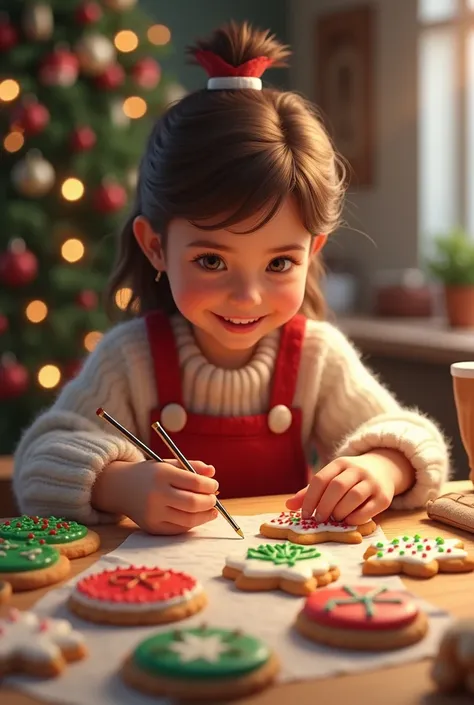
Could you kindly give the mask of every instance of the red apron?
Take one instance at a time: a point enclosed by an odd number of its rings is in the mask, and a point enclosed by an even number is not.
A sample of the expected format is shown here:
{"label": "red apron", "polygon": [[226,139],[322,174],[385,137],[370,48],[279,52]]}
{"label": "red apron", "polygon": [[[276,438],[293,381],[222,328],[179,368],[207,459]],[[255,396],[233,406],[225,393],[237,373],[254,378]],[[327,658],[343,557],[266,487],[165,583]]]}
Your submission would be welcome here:
{"label": "red apron", "polygon": [[[145,316],[149,344],[153,360],[159,407],[150,411],[150,425],[158,420],[188,460],[200,460],[214,466],[219,484],[219,499],[295,493],[308,483],[308,462],[301,441],[302,410],[292,406],[295,392],[306,322],[304,317],[297,315],[282,328],[271,390],[269,412],[251,416],[216,416],[190,413],[184,409],[178,350],[170,322],[160,311]],[[163,458],[171,458],[170,452],[158,435],[151,431],[150,447]]]}

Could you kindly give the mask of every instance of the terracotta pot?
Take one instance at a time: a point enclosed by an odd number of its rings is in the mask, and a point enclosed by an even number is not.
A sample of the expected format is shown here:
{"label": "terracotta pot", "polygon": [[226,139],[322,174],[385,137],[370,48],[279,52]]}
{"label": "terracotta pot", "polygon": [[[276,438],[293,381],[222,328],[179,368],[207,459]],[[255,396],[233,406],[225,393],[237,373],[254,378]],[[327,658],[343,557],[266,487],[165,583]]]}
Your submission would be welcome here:
{"label": "terracotta pot", "polygon": [[447,285],[445,288],[445,294],[446,310],[449,323],[451,327],[464,328],[474,328],[474,285]]}

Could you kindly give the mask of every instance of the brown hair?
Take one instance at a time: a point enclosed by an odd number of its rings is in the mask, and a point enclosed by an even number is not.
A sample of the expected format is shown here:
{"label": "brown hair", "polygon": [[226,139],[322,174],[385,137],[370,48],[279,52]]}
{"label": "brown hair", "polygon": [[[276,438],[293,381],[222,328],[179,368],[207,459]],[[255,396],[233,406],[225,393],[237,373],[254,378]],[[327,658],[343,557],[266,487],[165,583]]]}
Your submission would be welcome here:
{"label": "brown hair", "polygon": [[[272,218],[288,196],[292,196],[298,205],[304,226],[311,234],[330,233],[339,225],[344,189],[344,169],[313,106],[298,94],[268,88],[261,90],[202,90],[191,93],[169,108],[154,126],[141,162],[134,207],[121,233],[118,257],[107,291],[109,312],[113,309],[115,294],[122,286],[129,286],[133,292],[127,311],[135,314],[160,309],[170,313],[176,310],[167,277],[163,276],[158,284],[154,281],[156,272],[137,244],[132,227],[134,217],[141,215],[148,219],[154,231],[160,234],[165,249],[168,224],[174,218],[183,218],[206,230],[230,227],[252,216],[259,216],[255,231]],[[196,63],[194,56],[199,49],[211,50],[232,66],[237,66],[259,56],[265,56],[273,61],[273,66],[283,66],[290,51],[266,31],[255,30],[247,23],[231,23],[214,32],[209,39],[199,41],[187,50],[192,63]],[[302,312],[310,318],[324,318],[325,304],[319,285],[322,269],[320,258],[315,256],[309,270]],[[224,218],[211,226],[201,224],[224,214]]]}

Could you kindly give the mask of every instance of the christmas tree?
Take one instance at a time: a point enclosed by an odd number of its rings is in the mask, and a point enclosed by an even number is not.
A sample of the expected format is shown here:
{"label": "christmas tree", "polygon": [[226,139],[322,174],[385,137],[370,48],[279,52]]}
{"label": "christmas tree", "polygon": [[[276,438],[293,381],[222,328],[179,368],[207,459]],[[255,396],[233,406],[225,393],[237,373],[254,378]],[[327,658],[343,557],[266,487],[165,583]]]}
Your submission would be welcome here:
{"label": "christmas tree", "polygon": [[[137,168],[151,124],[169,100],[173,85],[162,76],[157,57],[169,39],[168,28],[151,22],[137,6],[137,0],[0,0],[0,205],[2,216],[0,241],[0,454],[11,453],[22,431],[39,411],[51,404],[63,384],[77,373],[85,356],[94,348],[109,323],[102,306],[101,296],[114,259],[115,239],[136,185]],[[117,299],[117,312],[125,307],[130,292],[124,288]]]}

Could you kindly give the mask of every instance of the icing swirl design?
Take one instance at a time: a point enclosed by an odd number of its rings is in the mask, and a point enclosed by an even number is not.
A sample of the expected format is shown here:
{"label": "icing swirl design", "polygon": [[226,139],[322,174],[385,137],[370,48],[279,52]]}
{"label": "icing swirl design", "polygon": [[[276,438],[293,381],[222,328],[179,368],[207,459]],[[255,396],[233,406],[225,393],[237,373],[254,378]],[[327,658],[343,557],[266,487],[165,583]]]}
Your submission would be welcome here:
{"label": "icing swirl design", "polygon": [[53,516],[46,518],[24,515],[8,520],[2,520],[0,523],[0,537],[17,541],[23,541],[31,539],[41,540],[49,544],[68,543],[84,538],[88,532],[87,527],[74,521],[68,521],[63,518],[58,518]]}
{"label": "icing swirl design", "polygon": [[152,675],[203,680],[238,677],[250,673],[264,665],[270,657],[270,651],[264,643],[255,637],[236,631],[204,626],[197,628],[191,628],[162,632],[151,637],[140,643],[133,654],[133,660],[140,669]]}
{"label": "icing swirl design", "polygon": [[55,564],[59,560],[60,556],[59,551],[52,546],[47,545],[38,541],[30,540],[22,542],[15,542],[0,538],[0,573],[11,573],[33,571],[49,567]]}

